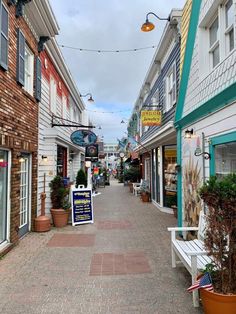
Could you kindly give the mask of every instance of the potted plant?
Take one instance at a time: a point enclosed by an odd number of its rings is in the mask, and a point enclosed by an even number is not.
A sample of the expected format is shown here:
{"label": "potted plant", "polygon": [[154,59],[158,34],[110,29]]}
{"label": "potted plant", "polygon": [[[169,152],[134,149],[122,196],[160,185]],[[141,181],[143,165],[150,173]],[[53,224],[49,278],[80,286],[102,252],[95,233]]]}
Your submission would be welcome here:
{"label": "potted plant", "polygon": [[147,180],[143,180],[141,185],[140,186],[140,192],[141,198],[143,202],[149,202],[150,200],[150,189],[149,184]]}
{"label": "potted plant", "polygon": [[82,169],[80,169],[77,173],[76,179],[76,183],[75,185],[77,189],[79,185],[84,185],[84,187],[87,187],[87,179],[85,171]]}
{"label": "potted plant", "polygon": [[213,260],[212,270],[211,273],[214,292],[210,292],[204,289],[200,289],[201,296],[204,308],[206,314],[231,314],[236,313],[236,174],[230,174],[222,178],[214,176],[209,179],[202,187],[200,190],[200,196],[204,201],[208,208],[207,213],[207,228],[205,238],[204,240],[206,249]]}
{"label": "potted plant", "polygon": [[52,206],[51,210],[52,218],[55,227],[63,227],[67,225],[69,217],[70,212],[68,209],[68,204],[69,190],[65,187],[63,182],[63,178],[59,176],[55,176],[49,185],[50,187],[50,194]]}

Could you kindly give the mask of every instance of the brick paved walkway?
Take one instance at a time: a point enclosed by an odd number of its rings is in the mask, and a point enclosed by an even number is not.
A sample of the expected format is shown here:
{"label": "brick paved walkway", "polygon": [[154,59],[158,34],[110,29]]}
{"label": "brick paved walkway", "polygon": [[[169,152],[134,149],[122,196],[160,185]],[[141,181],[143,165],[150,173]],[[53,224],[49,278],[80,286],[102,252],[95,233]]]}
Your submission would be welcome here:
{"label": "brick paved walkway", "polygon": [[143,203],[129,192],[127,187],[112,181],[112,185],[101,189],[102,194],[94,198],[94,204],[95,224],[76,226],[68,226],[62,229],[54,229],[44,234],[32,233],[21,240],[19,245],[0,261],[0,314],[30,314],[49,313],[58,314],[99,313],[124,314],[129,313],[156,314],[181,313],[188,314],[203,313],[202,309],[193,309],[191,294],[187,293],[186,289],[191,283],[190,275],[182,268],[171,270],[170,241],[166,227],[175,225],[176,221],[173,216],[161,212],[150,203]]}

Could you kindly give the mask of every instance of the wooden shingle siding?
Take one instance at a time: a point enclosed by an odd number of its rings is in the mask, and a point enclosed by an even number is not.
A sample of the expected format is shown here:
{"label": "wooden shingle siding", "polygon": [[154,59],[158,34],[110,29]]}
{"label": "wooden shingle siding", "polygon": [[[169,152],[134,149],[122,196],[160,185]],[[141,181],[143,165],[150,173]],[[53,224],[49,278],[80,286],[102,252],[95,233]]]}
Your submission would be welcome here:
{"label": "wooden shingle siding", "polygon": [[192,76],[190,78],[188,90],[187,92],[183,115],[184,116],[201,106],[201,105],[236,81],[236,53],[235,51],[231,54],[221,63],[206,77],[200,82],[193,77],[196,76],[196,73],[192,72]]}
{"label": "wooden shingle siding", "polygon": [[185,4],[183,9],[183,13],[181,23],[181,49],[180,56],[180,74],[181,76],[183,64],[185,53],[186,46],[188,33],[190,19],[192,4],[192,0],[187,0]]}

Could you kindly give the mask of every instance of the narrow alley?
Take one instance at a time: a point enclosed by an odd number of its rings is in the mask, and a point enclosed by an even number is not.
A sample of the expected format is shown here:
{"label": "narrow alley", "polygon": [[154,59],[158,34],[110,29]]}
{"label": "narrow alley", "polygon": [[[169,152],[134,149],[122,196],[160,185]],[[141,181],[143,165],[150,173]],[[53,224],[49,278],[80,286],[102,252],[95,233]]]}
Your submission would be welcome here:
{"label": "narrow alley", "polygon": [[177,313],[202,313],[201,308],[197,309],[192,306],[192,296],[185,291],[191,283],[190,275],[183,268],[171,269],[170,238],[167,227],[176,225],[176,219],[171,215],[161,212],[150,203],[142,203],[140,199],[131,194],[126,186],[111,180],[111,185],[100,189],[101,194],[94,198],[94,211],[95,223],[73,227],[69,225],[61,229],[53,228],[49,233],[30,233],[21,240],[18,246],[8,253],[0,262],[0,314],[28,314],[51,313],[55,314],[64,313],[72,314],[107,313],[115,314],[136,313],[154,313],[158,314]]}

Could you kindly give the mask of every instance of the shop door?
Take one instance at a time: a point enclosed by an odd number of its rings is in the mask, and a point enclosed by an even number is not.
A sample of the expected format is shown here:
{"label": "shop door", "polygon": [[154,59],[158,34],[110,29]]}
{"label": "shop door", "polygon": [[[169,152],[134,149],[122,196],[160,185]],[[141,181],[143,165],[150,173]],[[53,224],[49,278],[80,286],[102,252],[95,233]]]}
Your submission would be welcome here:
{"label": "shop door", "polygon": [[8,190],[7,192],[8,182],[8,164],[7,162],[8,158],[8,154],[5,150],[0,150],[0,244],[6,240],[7,234],[7,196]]}
{"label": "shop door", "polygon": [[21,164],[20,175],[20,219],[19,236],[21,237],[26,234],[29,230],[29,224],[30,204],[30,187],[29,183],[30,163],[30,156],[26,155],[28,156],[24,156],[24,160]]}

